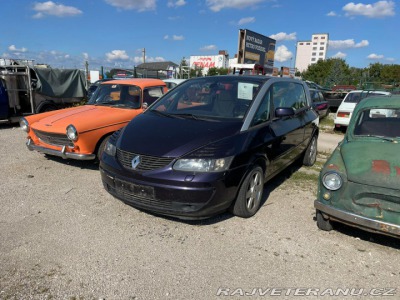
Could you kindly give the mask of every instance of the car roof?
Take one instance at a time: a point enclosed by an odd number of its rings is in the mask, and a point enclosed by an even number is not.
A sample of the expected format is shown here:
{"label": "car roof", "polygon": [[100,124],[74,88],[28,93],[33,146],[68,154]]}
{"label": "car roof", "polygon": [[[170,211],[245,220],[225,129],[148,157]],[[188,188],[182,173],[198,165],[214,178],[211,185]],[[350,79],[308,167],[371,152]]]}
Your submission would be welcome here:
{"label": "car roof", "polygon": [[127,79],[117,79],[104,82],[101,83],[101,85],[115,84],[119,84],[136,85],[140,87],[153,86],[166,86],[165,82],[160,79],[150,78],[131,78]]}
{"label": "car roof", "polygon": [[371,96],[366,98],[359,102],[360,103],[356,106],[358,111],[359,110],[369,108],[380,107],[378,108],[389,107],[395,107],[400,108],[400,95],[384,95],[380,96]]}
{"label": "car roof", "polygon": [[185,81],[188,79],[175,79],[172,78],[168,79],[163,79],[164,82],[169,82],[180,83]]}
{"label": "car roof", "polygon": [[368,93],[381,93],[386,95],[390,95],[391,93],[386,91],[378,90],[353,90],[348,92],[349,94],[352,93],[363,93],[361,92]]}

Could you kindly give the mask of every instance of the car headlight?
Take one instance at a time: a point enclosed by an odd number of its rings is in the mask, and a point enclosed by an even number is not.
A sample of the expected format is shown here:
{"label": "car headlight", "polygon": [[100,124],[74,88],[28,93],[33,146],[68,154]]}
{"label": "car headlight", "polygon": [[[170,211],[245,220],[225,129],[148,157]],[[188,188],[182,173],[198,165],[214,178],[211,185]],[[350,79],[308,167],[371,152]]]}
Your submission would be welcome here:
{"label": "car headlight", "polygon": [[72,141],[76,141],[78,138],[78,133],[76,129],[73,125],[68,125],[66,129],[66,133],[68,138]]}
{"label": "car headlight", "polygon": [[322,184],[323,182],[324,187],[330,190],[335,191],[341,188],[341,187],[343,183],[342,177],[337,173],[335,172],[329,172],[324,175],[322,179]]}
{"label": "car headlight", "polygon": [[30,127],[28,121],[24,118],[22,117],[19,122],[20,126],[20,128],[24,131],[28,133],[30,131]]}
{"label": "car headlight", "polygon": [[106,144],[104,150],[105,153],[111,156],[115,156],[116,154],[116,145],[113,144],[110,140],[111,139],[109,139]]}
{"label": "car headlight", "polygon": [[233,159],[233,156],[229,157],[216,159],[202,159],[198,158],[186,159],[181,159],[177,160],[173,166],[174,170],[184,171],[197,172],[219,172],[226,171],[229,167]]}

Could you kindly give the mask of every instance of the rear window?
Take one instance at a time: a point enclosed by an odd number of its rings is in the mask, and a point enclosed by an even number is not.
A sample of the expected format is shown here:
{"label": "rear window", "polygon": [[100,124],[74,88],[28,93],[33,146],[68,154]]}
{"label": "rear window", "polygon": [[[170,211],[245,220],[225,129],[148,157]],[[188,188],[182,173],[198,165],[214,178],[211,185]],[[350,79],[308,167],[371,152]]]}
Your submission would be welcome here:
{"label": "rear window", "polygon": [[375,92],[365,91],[361,91],[363,92],[359,92],[349,93],[347,96],[344,100],[344,102],[351,103],[359,103],[360,101],[361,100],[367,97],[374,96],[381,96],[385,95],[384,93],[380,92]]}
{"label": "rear window", "polygon": [[344,101],[344,102],[351,103],[358,103],[360,101],[361,97],[360,98],[361,93],[359,92],[355,93],[349,93],[346,97]]}

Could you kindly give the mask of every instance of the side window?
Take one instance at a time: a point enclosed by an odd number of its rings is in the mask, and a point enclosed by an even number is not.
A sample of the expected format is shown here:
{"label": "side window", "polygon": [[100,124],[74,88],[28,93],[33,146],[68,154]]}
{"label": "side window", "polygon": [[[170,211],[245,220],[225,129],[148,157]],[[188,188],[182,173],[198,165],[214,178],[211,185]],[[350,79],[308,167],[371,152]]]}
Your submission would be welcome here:
{"label": "side window", "polygon": [[163,88],[161,87],[150,87],[152,88],[148,88],[143,91],[143,102],[145,102],[149,105],[156,101],[157,99],[163,95]]}
{"label": "side window", "polygon": [[265,122],[269,120],[270,118],[270,106],[271,96],[273,88],[270,88],[265,95],[260,105],[257,110],[253,120],[252,122],[252,126],[254,126]]}
{"label": "side window", "polygon": [[294,82],[280,82],[273,85],[273,93],[272,97],[273,97],[274,108],[283,107],[291,107],[297,110],[307,106],[308,105],[306,96],[305,91],[302,84]]}
{"label": "side window", "polygon": [[311,94],[311,98],[312,102],[319,102],[320,100],[319,93],[316,91],[312,91]]}

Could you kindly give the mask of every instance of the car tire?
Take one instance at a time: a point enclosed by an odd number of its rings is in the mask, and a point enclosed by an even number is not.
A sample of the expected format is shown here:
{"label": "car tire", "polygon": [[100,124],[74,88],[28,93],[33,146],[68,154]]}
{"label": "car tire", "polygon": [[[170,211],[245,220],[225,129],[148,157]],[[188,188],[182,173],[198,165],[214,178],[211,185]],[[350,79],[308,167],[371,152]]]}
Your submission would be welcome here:
{"label": "car tire", "polygon": [[264,183],[264,174],[262,168],[259,166],[254,166],[246,176],[240,187],[236,200],[231,209],[231,212],[236,216],[244,218],[248,218],[254,215],[258,210],[260,206],[262,198]]}
{"label": "car tire", "polygon": [[321,230],[326,231],[330,231],[334,228],[333,227],[331,223],[330,220],[324,218],[322,214],[319,210],[316,210],[317,227]]}
{"label": "car tire", "polygon": [[100,144],[97,150],[96,156],[96,160],[99,162],[100,160],[105,147],[105,146],[107,143],[110,137],[111,136],[108,136],[104,138]]}
{"label": "car tire", "polygon": [[315,135],[314,134],[304,154],[303,161],[303,165],[308,166],[313,166],[316,160],[317,152],[317,136]]}

